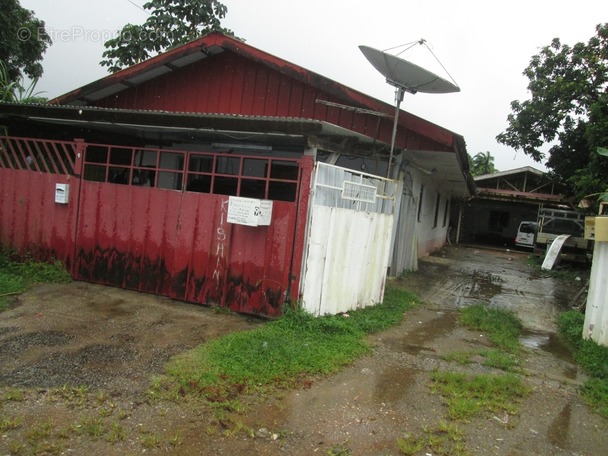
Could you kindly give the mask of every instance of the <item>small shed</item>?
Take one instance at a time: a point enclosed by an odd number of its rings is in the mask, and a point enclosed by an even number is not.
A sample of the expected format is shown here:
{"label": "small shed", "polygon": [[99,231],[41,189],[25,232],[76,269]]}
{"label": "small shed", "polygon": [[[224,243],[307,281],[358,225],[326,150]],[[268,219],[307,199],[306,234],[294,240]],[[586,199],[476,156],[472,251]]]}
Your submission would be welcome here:
{"label": "small shed", "polygon": [[527,166],[523,167],[474,177],[476,192],[473,198],[464,201],[454,209],[455,234],[459,242],[470,243],[481,243],[499,245],[512,245],[519,225],[521,221],[537,221],[539,210],[545,207],[559,206],[567,203],[562,186],[556,183],[540,170]]}
{"label": "small shed", "polygon": [[394,107],[223,34],[214,33],[72,91],[44,105],[0,104],[0,123],[8,134],[0,139],[0,242],[2,248],[65,261],[74,278],[162,295],[186,301],[227,307],[234,311],[272,317],[279,316],[285,303],[300,300],[305,308],[318,315],[341,312],[381,302],[387,273],[415,267],[417,257],[443,245],[447,231],[450,198],[471,193],[463,138],[409,113],[401,112],[396,141],[398,164],[393,175],[385,178]]}

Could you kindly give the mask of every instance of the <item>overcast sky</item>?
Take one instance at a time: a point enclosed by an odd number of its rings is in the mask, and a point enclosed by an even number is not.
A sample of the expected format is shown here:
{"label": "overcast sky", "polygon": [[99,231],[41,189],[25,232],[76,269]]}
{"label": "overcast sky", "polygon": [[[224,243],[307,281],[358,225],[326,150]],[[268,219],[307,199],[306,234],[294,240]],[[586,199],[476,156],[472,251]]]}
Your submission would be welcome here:
{"label": "overcast sky", "polygon": [[[527,100],[527,79],[522,74],[533,55],[557,36],[565,45],[588,41],[595,33],[595,25],[608,21],[608,2],[595,0],[511,0],[507,2],[472,0],[309,0],[296,2],[287,0],[223,0],[229,11],[222,24],[249,44],[388,103],[394,104],[394,90],[368,62],[357,47],[363,44],[382,50],[424,39],[432,51],[417,45],[400,56],[456,81],[462,92],[453,94],[405,94],[402,109],[464,136],[469,154],[488,151],[495,157],[495,165],[500,171],[528,165],[544,170],[544,166],[496,142],[495,137],[506,128],[511,100]],[[37,87],[47,97],[52,98],[105,76],[107,71],[99,65],[106,40],[112,37],[126,23],[144,23],[148,14],[133,4],[142,5],[146,0],[21,0],[21,5],[43,20],[54,42],[45,55],[43,76]]]}

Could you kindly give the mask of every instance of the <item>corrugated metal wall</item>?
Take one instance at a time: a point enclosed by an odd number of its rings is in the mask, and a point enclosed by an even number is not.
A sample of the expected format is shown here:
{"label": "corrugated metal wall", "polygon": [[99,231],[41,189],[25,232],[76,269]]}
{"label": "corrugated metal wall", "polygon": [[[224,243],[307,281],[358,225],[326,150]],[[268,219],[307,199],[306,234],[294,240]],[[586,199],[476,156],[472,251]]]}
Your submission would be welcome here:
{"label": "corrugated metal wall", "polygon": [[348,311],[382,302],[390,252],[397,182],[322,163],[317,163],[314,190],[314,199],[309,226],[309,233],[305,257],[305,269],[303,281],[303,298],[304,308],[315,315],[332,314]]}
{"label": "corrugated metal wall", "polygon": [[[97,106],[110,108],[229,114],[314,119],[324,121],[358,132],[387,143],[391,141],[393,107],[386,105],[387,117],[379,117],[330,106],[317,101],[322,100],[361,107],[361,100],[348,99],[344,86],[324,78],[325,84],[333,84],[324,91],[291,76],[296,67],[276,69],[267,64],[248,59],[229,51],[225,51],[194,63],[182,69],[177,70],[95,102]],[[401,147],[423,150],[452,150],[453,134],[407,113],[402,113],[402,126],[397,133],[396,143]],[[344,93],[341,99],[330,93],[330,89]],[[276,68],[283,62],[276,58]],[[300,68],[309,77],[315,76]],[[406,129],[406,119],[410,130]],[[380,105],[373,108],[384,108]]]}
{"label": "corrugated metal wall", "polygon": [[413,177],[408,173],[404,178],[398,216],[395,223],[396,224],[394,245],[391,264],[391,276],[397,276],[405,271],[414,271],[418,269],[418,240],[416,234],[417,217],[416,219],[418,205],[417,200],[413,194]]}
{"label": "corrugated metal wall", "polygon": [[34,141],[21,138],[0,137],[0,248],[18,253],[27,252],[37,258],[48,260],[56,258],[71,266],[75,221],[75,214],[68,205],[55,203],[56,184],[69,184],[76,192],[78,185],[77,180],[73,178],[78,143],[68,142]]}
{"label": "corrugated metal wall", "polygon": [[596,240],[594,248],[592,268],[591,271],[589,288],[585,313],[585,318],[583,332],[583,337],[587,339],[591,339],[601,345],[608,346],[608,242],[600,241]]}
{"label": "corrugated metal wall", "polygon": [[[296,160],[224,155],[236,167],[221,171],[222,155],[170,150],[174,165],[163,157],[163,151],[74,143],[67,143],[76,157],[74,175],[52,174],[48,169],[34,168],[29,157],[48,156],[60,143],[48,141],[5,139],[0,154],[0,239],[3,248],[31,254],[41,259],[56,258],[66,261],[76,279],[158,294],[191,302],[222,305],[239,312],[278,317],[286,299],[298,294],[312,161],[309,156]],[[247,191],[256,191],[262,199],[274,194],[280,198],[274,202],[270,226],[245,226],[227,223],[228,194],[209,192],[226,190],[227,182],[233,184],[230,189],[244,197]],[[68,205],[54,203],[55,183],[70,182],[70,197]],[[197,179],[208,178],[211,183],[207,190],[188,191],[185,183],[195,184]],[[155,176],[143,186],[140,176],[143,170]],[[17,144],[29,144],[32,154],[22,155]],[[153,157],[151,168],[135,157]],[[116,175],[127,176],[126,180],[117,180]]]}

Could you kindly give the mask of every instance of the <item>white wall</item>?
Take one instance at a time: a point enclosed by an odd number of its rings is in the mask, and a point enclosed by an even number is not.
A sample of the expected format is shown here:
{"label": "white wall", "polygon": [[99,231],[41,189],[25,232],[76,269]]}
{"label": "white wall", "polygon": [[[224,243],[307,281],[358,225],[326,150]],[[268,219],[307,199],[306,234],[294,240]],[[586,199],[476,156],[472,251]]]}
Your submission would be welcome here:
{"label": "white wall", "polygon": [[601,345],[608,346],[608,241],[598,241],[596,238],[588,293],[583,331],[583,338],[587,339],[591,339]]}
{"label": "white wall", "polygon": [[[408,166],[406,171],[401,174],[402,190],[396,223],[395,235],[390,272],[392,276],[397,276],[406,271],[417,270],[417,259],[439,249],[445,245],[449,223],[449,210],[450,192],[445,190],[444,183],[439,181],[433,176]],[[437,225],[434,227],[436,198],[439,192],[440,198]],[[420,196],[420,189],[423,184],[424,188],[420,217],[418,217]],[[449,207],[446,215],[446,201]]]}
{"label": "white wall", "polygon": [[[450,194],[443,189],[443,182],[439,182],[431,176],[416,170],[411,170],[414,177],[413,193],[418,205],[420,194],[420,188],[424,184],[424,190],[420,215],[418,217],[418,209],[416,212],[416,228],[418,255],[419,258],[427,255],[443,247],[446,243],[446,237],[449,224],[449,210],[444,224],[445,203],[450,201]],[[439,193],[439,207],[437,221],[437,225],[434,227],[435,216],[436,198]]]}
{"label": "white wall", "polygon": [[321,206],[316,205],[313,209],[308,240],[302,300],[304,309],[315,315],[334,314],[353,310],[382,302],[389,254],[393,219],[392,215]]}
{"label": "white wall", "polygon": [[[307,229],[307,238],[303,259],[303,271],[300,288],[304,309],[315,315],[334,314],[348,311],[382,302],[391,246],[398,185],[395,181],[329,164],[317,162],[315,168]],[[376,193],[374,197],[367,191],[375,188]]]}

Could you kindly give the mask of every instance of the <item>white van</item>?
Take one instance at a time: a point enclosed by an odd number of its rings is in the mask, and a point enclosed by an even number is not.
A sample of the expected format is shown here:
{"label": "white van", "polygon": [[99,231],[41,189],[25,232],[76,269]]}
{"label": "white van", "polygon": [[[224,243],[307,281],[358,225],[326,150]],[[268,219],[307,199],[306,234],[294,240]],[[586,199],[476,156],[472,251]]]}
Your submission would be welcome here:
{"label": "white van", "polygon": [[522,221],[518,228],[517,235],[515,239],[515,245],[523,247],[527,247],[532,248],[534,247],[535,238],[538,226],[537,222],[531,221]]}

